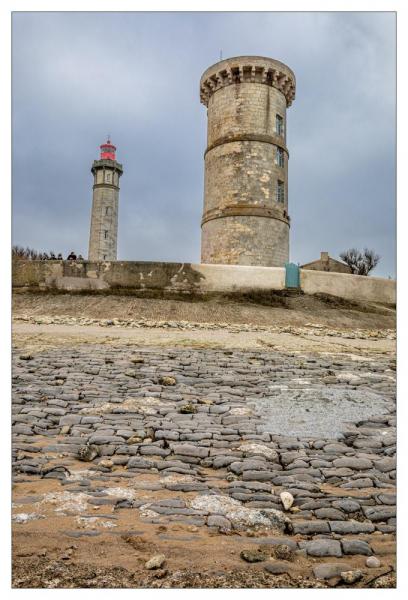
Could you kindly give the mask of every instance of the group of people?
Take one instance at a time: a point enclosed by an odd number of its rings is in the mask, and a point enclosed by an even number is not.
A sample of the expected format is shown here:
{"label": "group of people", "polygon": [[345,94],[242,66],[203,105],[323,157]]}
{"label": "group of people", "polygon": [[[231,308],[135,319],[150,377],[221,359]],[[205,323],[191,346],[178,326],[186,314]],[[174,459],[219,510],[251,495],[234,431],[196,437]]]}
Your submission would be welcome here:
{"label": "group of people", "polygon": [[70,251],[72,252],[68,255],[67,260],[78,260],[83,261],[84,259],[80,253],[78,256],[77,256],[74,251]]}
{"label": "group of people", "polygon": [[[41,260],[64,260],[62,254],[60,253],[56,256],[54,252],[50,252],[50,254],[44,253],[41,256]],[[80,253],[77,257],[76,252],[72,251],[71,251],[66,260],[70,260],[77,261],[75,260],[83,261],[84,259]]]}

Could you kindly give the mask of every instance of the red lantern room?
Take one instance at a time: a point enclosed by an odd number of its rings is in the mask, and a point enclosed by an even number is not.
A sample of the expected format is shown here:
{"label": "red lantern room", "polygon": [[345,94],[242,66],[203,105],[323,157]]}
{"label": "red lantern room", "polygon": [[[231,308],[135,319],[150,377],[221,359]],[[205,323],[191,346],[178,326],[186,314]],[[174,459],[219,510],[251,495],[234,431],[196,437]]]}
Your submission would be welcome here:
{"label": "red lantern room", "polygon": [[106,143],[101,145],[100,148],[101,151],[100,158],[102,160],[106,159],[111,160],[116,160],[116,154],[115,156],[116,148],[111,142],[109,138]]}

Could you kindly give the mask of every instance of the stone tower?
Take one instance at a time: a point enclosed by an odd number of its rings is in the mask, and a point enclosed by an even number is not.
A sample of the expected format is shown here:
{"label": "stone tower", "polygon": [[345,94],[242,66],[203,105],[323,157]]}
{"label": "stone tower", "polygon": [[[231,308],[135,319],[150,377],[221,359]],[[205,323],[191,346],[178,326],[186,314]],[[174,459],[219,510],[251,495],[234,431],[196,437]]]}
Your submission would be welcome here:
{"label": "stone tower", "polygon": [[207,146],[205,154],[204,208],[202,222],[201,262],[206,263],[267,266],[283,266],[289,260],[288,171],[288,151],[286,145],[286,108],[290,106],[295,96],[295,75],[285,64],[273,59],[254,56],[242,56],[223,60],[208,68],[200,79],[200,100],[207,107],[208,123]]}
{"label": "stone tower", "polygon": [[118,205],[119,199],[119,179],[123,172],[122,165],[116,161],[116,148],[109,140],[100,146],[100,159],[94,161],[91,170],[94,177],[93,195],[88,260],[93,261],[112,261],[117,260]]}

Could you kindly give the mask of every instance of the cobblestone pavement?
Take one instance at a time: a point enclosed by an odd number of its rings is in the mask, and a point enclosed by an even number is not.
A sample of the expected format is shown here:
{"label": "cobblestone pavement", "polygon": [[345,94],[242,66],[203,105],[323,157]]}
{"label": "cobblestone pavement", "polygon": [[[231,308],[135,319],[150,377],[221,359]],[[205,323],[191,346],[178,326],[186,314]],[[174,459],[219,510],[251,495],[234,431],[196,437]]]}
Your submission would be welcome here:
{"label": "cobblestone pavement", "polygon": [[[139,562],[147,561],[156,550],[157,567],[147,571],[155,574],[148,586],[175,586],[174,574],[194,563],[196,555],[218,557],[217,570],[254,569],[267,580],[258,587],[319,585],[368,586],[374,579],[392,571],[395,563],[396,504],[395,487],[396,464],[395,361],[390,354],[357,357],[350,354],[285,353],[272,350],[239,350],[137,347],[94,343],[51,348],[35,353],[23,353],[16,347],[13,360],[13,455],[14,489],[13,519],[18,551],[27,543],[38,549],[38,536],[51,529],[59,539],[92,542],[94,538],[136,549]],[[71,565],[81,554],[75,545],[54,559]],[[137,548],[132,537],[141,534],[154,542],[143,549]],[[61,579],[37,585],[61,586]],[[24,578],[16,579],[15,586],[24,586]]]}

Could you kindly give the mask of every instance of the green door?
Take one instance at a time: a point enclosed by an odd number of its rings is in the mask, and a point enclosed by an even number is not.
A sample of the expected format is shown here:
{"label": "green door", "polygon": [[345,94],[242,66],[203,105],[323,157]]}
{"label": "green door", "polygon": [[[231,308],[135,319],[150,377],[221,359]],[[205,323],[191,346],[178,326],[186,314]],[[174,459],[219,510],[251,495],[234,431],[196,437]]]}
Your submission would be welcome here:
{"label": "green door", "polygon": [[286,263],[285,266],[286,271],[285,278],[285,288],[300,288],[300,281],[299,266],[293,263]]}

